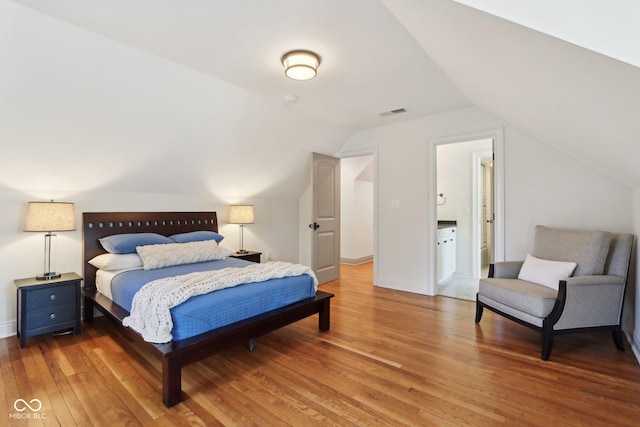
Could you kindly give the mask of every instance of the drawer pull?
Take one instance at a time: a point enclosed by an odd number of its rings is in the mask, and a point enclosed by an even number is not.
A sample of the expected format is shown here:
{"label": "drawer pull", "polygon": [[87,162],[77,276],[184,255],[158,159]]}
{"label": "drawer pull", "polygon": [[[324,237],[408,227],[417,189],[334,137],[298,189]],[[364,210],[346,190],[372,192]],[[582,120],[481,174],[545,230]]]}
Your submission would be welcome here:
{"label": "drawer pull", "polygon": [[56,299],[56,295],[55,294],[51,294],[49,298],[51,299],[49,300],[53,300],[52,301]]}
{"label": "drawer pull", "polygon": [[49,318],[53,320],[54,319],[56,318],[56,314],[55,313],[51,313],[49,316]]}

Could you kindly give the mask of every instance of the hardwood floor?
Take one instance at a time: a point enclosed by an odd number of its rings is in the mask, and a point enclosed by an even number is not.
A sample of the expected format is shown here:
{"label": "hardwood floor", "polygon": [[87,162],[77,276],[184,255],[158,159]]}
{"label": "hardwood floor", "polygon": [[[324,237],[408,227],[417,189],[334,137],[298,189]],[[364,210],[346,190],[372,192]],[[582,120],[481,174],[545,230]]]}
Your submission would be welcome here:
{"label": "hardwood floor", "polygon": [[[591,333],[559,336],[549,362],[539,360],[540,338],[537,333],[486,311],[480,325],[474,324],[474,303],[445,297],[429,297],[373,287],[371,264],[343,267],[342,279],[320,287],[337,295],[332,301],[332,321],[329,333],[319,333],[315,316],[259,338],[253,353],[242,346],[233,347],[183,369],[184,401],[171,409],[164,407],[161,400],[160,361],[115,329],[104,317],[84,326],[82,335],[30,337],[28,347],[20,350],[16,336],[0,340],[0,425],[83,425],[110,426],[121,425],[295,425],[409,425],[413,426],[504,425],[608,425],[638,425],[640,418],[640,367],[628,345],[625,352],[617,352],[609,333]],[[19,412],[13,407],[17,399],[42,401],[40,412]]]}

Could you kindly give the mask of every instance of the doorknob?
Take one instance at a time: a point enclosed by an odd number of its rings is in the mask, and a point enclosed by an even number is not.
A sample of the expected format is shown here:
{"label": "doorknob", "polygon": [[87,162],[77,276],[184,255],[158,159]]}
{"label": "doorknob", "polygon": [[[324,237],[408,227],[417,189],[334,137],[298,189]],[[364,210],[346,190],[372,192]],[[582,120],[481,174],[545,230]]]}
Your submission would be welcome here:
{"label": "doorknob", "polygon": [[313,224],[309,224],[308,227],[314,230],[317,230],[320,226],[319,224],[314,222]]}
{"label": "doorknob", "polygon": [[494,220],[492,219],[490,220],[486,220],[487,223],[492,224],[494,223]]}

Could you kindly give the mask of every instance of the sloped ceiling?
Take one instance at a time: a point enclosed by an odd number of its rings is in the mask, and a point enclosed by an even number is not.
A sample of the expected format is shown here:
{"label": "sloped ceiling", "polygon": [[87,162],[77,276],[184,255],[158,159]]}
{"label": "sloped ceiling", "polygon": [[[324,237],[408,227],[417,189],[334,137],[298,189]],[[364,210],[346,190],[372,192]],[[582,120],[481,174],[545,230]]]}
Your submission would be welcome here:
{"label": "sloped ceiling", "polygon": [[6,64],[0,68],[0,140],[2,144],[0,182],[4,187],[28,192],[33,196],[44,197],[44,192],[31,190],[163,193],[216,195],[220,197],[295,196],[303,189],[311,151],[336,151],[352,131],[333,125],[225,82],[30,10],[10,2],[0,2],[0,53]]}
{"label": "sloped ceiling", "polygon": [[[217,0],[121,0],[55,0],[16,0],[31,8],[188,67],[279,102],[287,95],[296,95],[299,101],[290,107],[308,113],[336,125],[356,129],[369,128],[394,122],[469,106],[469,102],[382,4],[376,0],[247,0],[239,1]],[[285,77],[280,59],[284,53],[296,49],[309,49],[322,57],[318,78],[307,82],[293,81]],[[379,113],[404,107],[409,112],[399,117],[379,117]]]}
{"label": "sloped ceiling", "polygon": [[[0,183],[8,188],[161,193],[215,194],[221,197],[297,197],[304,190],[311,151],[334,155],[354,131],[470,106],[469,101],[380,2],[367,0],[246,0],[242,1],[210,0],[97,0],[89,2],[78,0],[0,0],[0,50],[6,66],[0,67],[0,137],[4,143]],[[323,57],[317,79],[301,83],[285,78],[280,60],[283,52],[301,48],[312,49]],[[378,113],[405,107],[406,114],[381,117]],[[283,101],[286,95],[297,95],[297,104]]]}
{"label": "sloped ceiling", "polygon": [[455,1],[527,27],[638,67],[640,66],[640,51],[637,47],[637,42],[640,38],[640,3],[636,0],[596,1],[574,0],[539,0],[526,2],[509,0],[455,0]]}
{"label": "sloped ceiling", "polygon": [[432,58],[458,86],[473,103],[496,115],[511,125],[569,154],[631,187],[640,186],[640,168],[636,165],[640,154],[640,68],[630,65],[448,0],[382,0],[385,4]]}
{"label": "sloped ceiling", "polygon": [[[243,1],[209,0],[93,0],[0,0],[0,51],[7,60],[0,70],[0,136],[3,141],[19,141],[4,152],[0,183],[7,186],[101,189],[125,188],[143,192],[224,192],[228,195],[295,196],[303,189],[310,151],[334,154],[354,131],[462,108],[475,104],[525,132],[630,185],[640,186],[640,170],[635,164],[640,154],[640,74],[637,68],[449,0],[247,0]],[[323,57],[317,78],[306,83],[285,79],[279,59],[284,52],[299,48],[313,49]],[[408,109],[406,114],[382,117],[378,113],[399,108]],[[54,173],[46,166],[63,163],[69,166]],[[299,102],[289,105],[282,98],[296,94]]]}

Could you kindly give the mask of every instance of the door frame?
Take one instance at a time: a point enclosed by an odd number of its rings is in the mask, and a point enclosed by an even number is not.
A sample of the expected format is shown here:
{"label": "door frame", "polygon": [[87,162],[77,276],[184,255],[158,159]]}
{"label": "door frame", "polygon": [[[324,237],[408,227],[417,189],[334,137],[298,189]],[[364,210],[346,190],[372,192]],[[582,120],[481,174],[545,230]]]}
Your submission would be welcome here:
{"label": "door frame", "polygon": [[429,182],[427,188],[428,206],[427,219],[427,241],[430,242],[428,249],[430,254],[426,260],[428,273],[427,280],[427,295],[437,295],[437,169],[437,146],[441,145],[487,139],[493,139],[494,166],[494,206],[495,220],[494,225],[495,261],[504,261],[505,254],[504,239],[504,177],[505,167],[504,128],[500,128],[429,139],[428,144],[428,166]]}
{"label": "door frame", "polygon": [[375,286],[378,282],[379,272],[378,266],[379,254],[379,226],[378,213],[379,215],[378,196],[378,174],[379,154],[377,146],[369,148],[343,151],[340,152],[335,156],[341,159],[343,158],[367,156],[373,156],[373,222],[373,283]]}
{"label": "door frame", "polygon": [[482,222],[482,186],[481,165],[482,159],[492,155],[493,151],[477,151],[473,153],[472,176],[472,201],[473,205],[472,214],[472,246],[473,250],[472,261],[472,278],[479,279],[481,275],[481,270],[482,264],[481,259],[482,255],[481,250],[481,239],[483,223]]}

